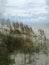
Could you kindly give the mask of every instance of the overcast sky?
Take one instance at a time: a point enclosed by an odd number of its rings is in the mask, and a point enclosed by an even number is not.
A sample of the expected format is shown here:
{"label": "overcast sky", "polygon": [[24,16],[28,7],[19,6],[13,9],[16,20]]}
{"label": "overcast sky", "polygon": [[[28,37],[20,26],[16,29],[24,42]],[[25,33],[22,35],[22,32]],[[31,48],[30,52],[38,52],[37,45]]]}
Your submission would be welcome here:
{"label": "overcast sky", "polygon": [[[49,15],[49,2],[48,4],[49,0],[0,0],[0,15],[4,16],[2,17],[8,18],[12,18],[12,19],[21,21],[25,22],[26,21],[30,23],[35,23],[33,22],[38,23],[36,22],[40,23],[38,22],[47,23],[49,18],[49,17],[48,13]],[[2,13],[3,14],[1,14],[1,13]]]}

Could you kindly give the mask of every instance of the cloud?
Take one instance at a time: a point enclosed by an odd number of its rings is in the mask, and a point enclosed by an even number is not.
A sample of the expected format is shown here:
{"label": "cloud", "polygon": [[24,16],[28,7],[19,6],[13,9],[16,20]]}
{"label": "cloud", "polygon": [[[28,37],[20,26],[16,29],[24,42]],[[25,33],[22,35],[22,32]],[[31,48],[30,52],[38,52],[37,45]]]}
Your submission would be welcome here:
{"label": "cloud", "polygon": [[[4,7],[5,9],[4,9],[3,17],[5,17],[6,18],[7,17],[8,18],[8,17],[12,17],[13,16],[13,18],[16,17],[18,18],[18,20],[22,20],[25,21],[26,19],[27,21],[35,21],[36,22],[37,21],[43,20],[44,21],[44,19],[47,19],[47,14],[48,14],[48,11],[46,9],[47,8],[46,1],[45,0],[7,0],[7,2],[4,2],[4,4],[5,6]],[[3,0],[6,1],[6,0]],[[3,11],[3,10],[0,10]],[[6,5],[5,4],[6,4]],[[0,5],[1,6],[1,5]],[[2,6],[3,7],[3,6]],[[3,8],[2,9],[3,9]]]}
{"label": "cloud", "polygon": [[47,19],[49,22],[49,0],[46,0],[47,8],[48,14]]}
{"label": "cloud", "polygon": [[48,6],[49,4],[49,0],[46,0],[47,4]]}
{"label": "cloud", "polygon": [[12,15],[14,16],[18,15],[16,16],[30,16],[42,14],[46,14],[47,12],[45,8],[36,8],[24,9],[18,9],[13,7],[10,7],[6,8],[6,10],[4,14],[8,15],[9,13],[12,17]]}

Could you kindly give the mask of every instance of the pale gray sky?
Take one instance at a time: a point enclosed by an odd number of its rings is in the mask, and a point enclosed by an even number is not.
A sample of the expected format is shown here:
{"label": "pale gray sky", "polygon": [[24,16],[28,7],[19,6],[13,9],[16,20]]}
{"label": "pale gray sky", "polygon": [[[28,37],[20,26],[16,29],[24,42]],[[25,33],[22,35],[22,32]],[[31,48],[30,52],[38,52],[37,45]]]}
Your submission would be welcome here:
{"label": "pale gray sky", "polygon": [[0,12],[2,12],[3,17],[7,18],[10,17],[8,18],[12,17],[14,19],[19,20],[25,22],[26,21],[30,21],[32,23],[33,22],[37,23],[38,22],[43,22],[41,23],[48,22],[48,17],[46,16],[49,16],[48,13],[48,2],[49,0],[0,0],[0,10],[1,8]]}

